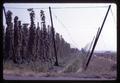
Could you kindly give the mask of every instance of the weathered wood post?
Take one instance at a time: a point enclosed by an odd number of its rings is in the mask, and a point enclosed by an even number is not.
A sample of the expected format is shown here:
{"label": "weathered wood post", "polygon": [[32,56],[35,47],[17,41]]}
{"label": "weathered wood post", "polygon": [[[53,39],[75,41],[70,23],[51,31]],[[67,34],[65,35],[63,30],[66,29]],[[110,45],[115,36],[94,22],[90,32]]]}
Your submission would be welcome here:
{"label": "weathered wood post", "polygon": [[100,35],[104,25],[106,19],[109,11],[111,7],[111,6],[110,4],[106,14],[101,27],[98,33],[97,34],[95,41],[93,45],[93,47],[89,57],[85,66],[85,70],[86,70],[90,61],[94,51],[96,45]]}
{"label": "weathered wood post", "polygon": [[55,40],[55,35],[54,37],[55,33],[53,26],[53,22],[52,18],[51,7],[49,7],[50,16],[51,22],[51,24],[53,36],[52,36],[54,47],[55,56],[56,60],[54,65],[57,66],[59,66],[58,62],[57,53]]}

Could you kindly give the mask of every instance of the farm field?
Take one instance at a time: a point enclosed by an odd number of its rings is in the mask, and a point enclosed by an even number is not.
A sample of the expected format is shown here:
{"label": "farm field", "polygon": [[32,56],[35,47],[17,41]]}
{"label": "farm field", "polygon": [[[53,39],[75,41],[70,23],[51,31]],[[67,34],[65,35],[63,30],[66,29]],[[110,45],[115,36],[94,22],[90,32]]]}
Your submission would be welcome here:
{"label": "farm field", "polygon": [[[24,4],[26,3],[20,4],[14,4],[5,3],[3,6],[3,11],[4,15],[3,20],[3,28],[2,26],[3,40],[3,78],[5,80],[116,80],[117,78],[117,49],[116,38],[116,24],[113,24],[117,16],[114,17],[116,10],[114,10],[118,7],[114,4],[99,4],[99,6],[94,4],[81,4],[77,6],[77,4],[72,6],[63,4]],[[103,25],[106,24],[106,26]]]}
{"label": "farm field", "polygon": [[59,67],[55,67],[49,71],[47,72],[38,72],[26,69],[25,69],[24,65],[23,67],[17,67],[19,68],[15,67],[10,69],[11,68],[7,69],[5,68],[3,71],[3,79],[8,80],[115,80],[117,77],[117,73],[116,68],[113,68],[114,65],[116,65],[116,61],[111,60],[113,59],[109,59],[99,56],[93,56],[91,61],[86,71],[85,72],[82,68],[82,65],[80,61],[80,56],[79,56],[74,59],[73,58],[73,57],[70,58],[72,59],[67,62],[69,63],[64,64],[64,66]]}

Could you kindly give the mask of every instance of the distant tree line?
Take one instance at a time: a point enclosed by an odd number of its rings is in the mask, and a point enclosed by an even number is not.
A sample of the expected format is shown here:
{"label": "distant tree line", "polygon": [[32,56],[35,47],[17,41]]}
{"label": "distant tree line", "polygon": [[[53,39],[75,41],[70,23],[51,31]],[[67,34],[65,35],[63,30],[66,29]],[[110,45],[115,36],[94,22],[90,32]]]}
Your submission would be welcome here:
{"label": "distant tree line", "polygon": [[[14,17],[14,21],[12,23],[12,12],[8,10],[6,13],[6,22],[7,26],[5,31],[4,29],[3,41],[4,45],[3,50],[4,48],[4,54],[3,59],[4,61],[11,60],[15,63],[19,64],[27,62],[33,62],[39,60],[42,62],[50,62],[52,65],[55,61],[55,57],[53,45],[52,34],[52,29],[50,25],[46,26],[45,15],[43,10],[40,11],[41,27],[38,22],[36,27],[34,20],[35,20],[35,13],[33,9],[28,9],[30,16],[30,26],[28,27],[29,24],[25,23],[21,23],[21,22],[17,16]],[[71,49],[69,42],[68,44],[59,33],[55,33],[55,38],[57,53],[58,57],[59,57],[63,58],[67,56],[69,57],[71,52],[76,52],[74,51],[78,49]],[[5,30],[5,27],[4,28]],[[59,60],[58,61],[59,63]]]}

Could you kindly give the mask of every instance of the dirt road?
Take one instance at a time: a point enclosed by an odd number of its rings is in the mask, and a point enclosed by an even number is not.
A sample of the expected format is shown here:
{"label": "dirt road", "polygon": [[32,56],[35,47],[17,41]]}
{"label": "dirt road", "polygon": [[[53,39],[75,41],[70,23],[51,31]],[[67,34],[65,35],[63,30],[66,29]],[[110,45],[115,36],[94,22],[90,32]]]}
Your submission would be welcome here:
{"label": "dirt road", "polygon": [[101,78],[87,77],[79,77],[81,78],[77,77],[45,77],[31,76],[22,76],[8,75],[3,75],[3,79],[6,80],[116,80],[112,78],[111,79]]}

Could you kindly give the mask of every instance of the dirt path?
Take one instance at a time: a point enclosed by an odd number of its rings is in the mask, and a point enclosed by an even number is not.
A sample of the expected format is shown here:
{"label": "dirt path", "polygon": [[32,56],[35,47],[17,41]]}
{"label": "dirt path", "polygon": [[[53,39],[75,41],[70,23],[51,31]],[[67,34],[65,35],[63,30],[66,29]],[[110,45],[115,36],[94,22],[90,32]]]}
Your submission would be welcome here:
{"label": "dirt path", "polygon": [[112,78],[111,79],[101,78],[87,77],[46,77],[32,76],[22,76],[8,75],[4,75],[3,78],[5,80],[116,80]]}
{"label": "dirt path", "polygon": [[67,70],[69,66],[73,64],[76,60],[77,58],[72,59],[74,60],[69,61],[69,62],[63,69],[58,72],[58,73],[62,73],[66,70]]}

